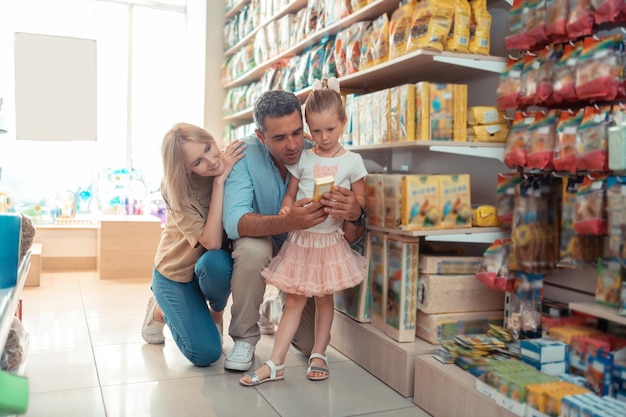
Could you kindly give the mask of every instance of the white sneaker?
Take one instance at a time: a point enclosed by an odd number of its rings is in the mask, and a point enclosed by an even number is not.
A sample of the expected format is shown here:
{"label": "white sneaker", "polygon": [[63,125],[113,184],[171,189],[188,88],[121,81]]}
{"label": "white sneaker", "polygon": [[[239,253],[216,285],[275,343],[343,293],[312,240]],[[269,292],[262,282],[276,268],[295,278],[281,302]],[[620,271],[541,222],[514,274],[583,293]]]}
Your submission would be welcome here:
{"label": "white sneaker", "polygon": [[242,341],[236,341],[230,352],[226,356],[224,363],[224,368],[226,369],[240,371],[246,371],[251,368],[256,347],[249,343]]}
{"label": "white sneaker", "polygon": [[259,321],[257,323],[260,330],[260,333],[264,335],[273,335],[275,332],[275,328],[274,324],[270,322],[268,318],[264,316],[261,316]]}
{"label": "white sneaker", "polygon": [[142,337],[147,343],[154,344],[163,344],[165,341],[165,337],[163,332],[165,324],[154,320],[154,313],[157,307],[157,304],[154,296],[150,296],[147,306],[146,312],[141,331]]}
{"label": "white sneaker", "polygon": [[281,320],[283,308],[282,301],[278,288],[268,285],[264,294],[263,301],[259,308],[259,312],[261,317],[260,323],[264,318],[267,322],[278,326]]}

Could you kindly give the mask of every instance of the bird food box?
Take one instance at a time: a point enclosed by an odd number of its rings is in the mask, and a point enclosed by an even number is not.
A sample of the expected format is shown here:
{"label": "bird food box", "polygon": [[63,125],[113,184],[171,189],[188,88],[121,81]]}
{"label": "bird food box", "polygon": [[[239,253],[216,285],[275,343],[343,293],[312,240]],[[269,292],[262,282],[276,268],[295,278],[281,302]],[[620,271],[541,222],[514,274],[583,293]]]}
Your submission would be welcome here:
{"label": "bird food box", "polygon": [[415,332],[417,308],[418,275],[419,239],[389,234],[387,240],[387,287],[385,329],[385,333],[398,342],[413,342],[415,338]]}

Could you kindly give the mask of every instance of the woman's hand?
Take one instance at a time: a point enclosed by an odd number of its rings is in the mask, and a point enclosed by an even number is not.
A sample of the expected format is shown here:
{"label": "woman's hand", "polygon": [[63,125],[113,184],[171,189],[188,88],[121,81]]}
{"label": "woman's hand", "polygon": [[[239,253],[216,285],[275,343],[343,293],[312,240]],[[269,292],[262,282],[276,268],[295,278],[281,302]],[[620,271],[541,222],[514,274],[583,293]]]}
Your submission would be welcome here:
{"label": "woman's hand", "polygon": [[236,140],[229,143],[225,149],[221,154],[221,158],[224,165],[224,172],[215,178],[224,181],[226,180],[236,162],[242,159],[245,155],[244,151],[246,148],[244,141],[240,140]]}

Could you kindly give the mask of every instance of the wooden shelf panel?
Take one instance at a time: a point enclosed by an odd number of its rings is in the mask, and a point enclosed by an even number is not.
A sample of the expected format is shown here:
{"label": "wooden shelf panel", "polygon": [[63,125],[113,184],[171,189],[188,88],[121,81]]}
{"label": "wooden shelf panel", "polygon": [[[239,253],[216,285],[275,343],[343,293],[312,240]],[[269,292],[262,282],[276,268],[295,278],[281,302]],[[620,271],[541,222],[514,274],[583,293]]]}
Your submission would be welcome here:
{"label": "wooden shelf panel", "polygon": [[414,342],[404,343],[397,342],[368,323],[360,323],[340,312],[335,310],[333,325],[331,331],[331,345],[396,391],[405,397],[409,397],[413,395],[415,375],[415,357],[432,354],[437,347],[417,337]]}
{"label": "wooden shelf panel", "polygon": [[436,416],[494,417],[515,417],[515,414],[498,405],[493,399],[476,390],[476,377],[453,364],[443,364],[435,359],[430,355],[423,355],[416,358],[415,363],[415,389],[413,395],[414,403],[431,415]]}
{"label": "wooden shelf panel", "polygon": [[587,303],[583,302],[573,302],[569,304],[569,309],[580,312],[594,316],[599,318],[608,320],[615,323],[626,325],[626,316],[619,315],[616,308],[595,303],[591,302]]}

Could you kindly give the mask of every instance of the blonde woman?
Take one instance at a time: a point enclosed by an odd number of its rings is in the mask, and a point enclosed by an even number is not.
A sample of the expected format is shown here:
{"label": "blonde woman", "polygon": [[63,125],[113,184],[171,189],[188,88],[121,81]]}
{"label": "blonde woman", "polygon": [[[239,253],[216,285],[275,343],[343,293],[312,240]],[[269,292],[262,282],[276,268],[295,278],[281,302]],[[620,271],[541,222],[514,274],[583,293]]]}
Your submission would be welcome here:
{"label": "blonde woman", "polygon": [[176,123],[164,136],[161,147],[164,176],[161,185],[161,190],[167,209],[167,217],[156,255],[151,287],[153,295],[149,300],[142,329],[142,336],[147,343],[158,344],[164,343],[163,327],[167,324],[179,349],[196,366],[207,366],[218,360],[222,350],[221,335],[222,317],[230,292],[230,282],[232,271],[232,259],[225,243],[222,220],[224,184],[234,164],[244,156],[245,145],[240,141],[231,142],[222,153],[214,139],[205,129],[186,123]]}

